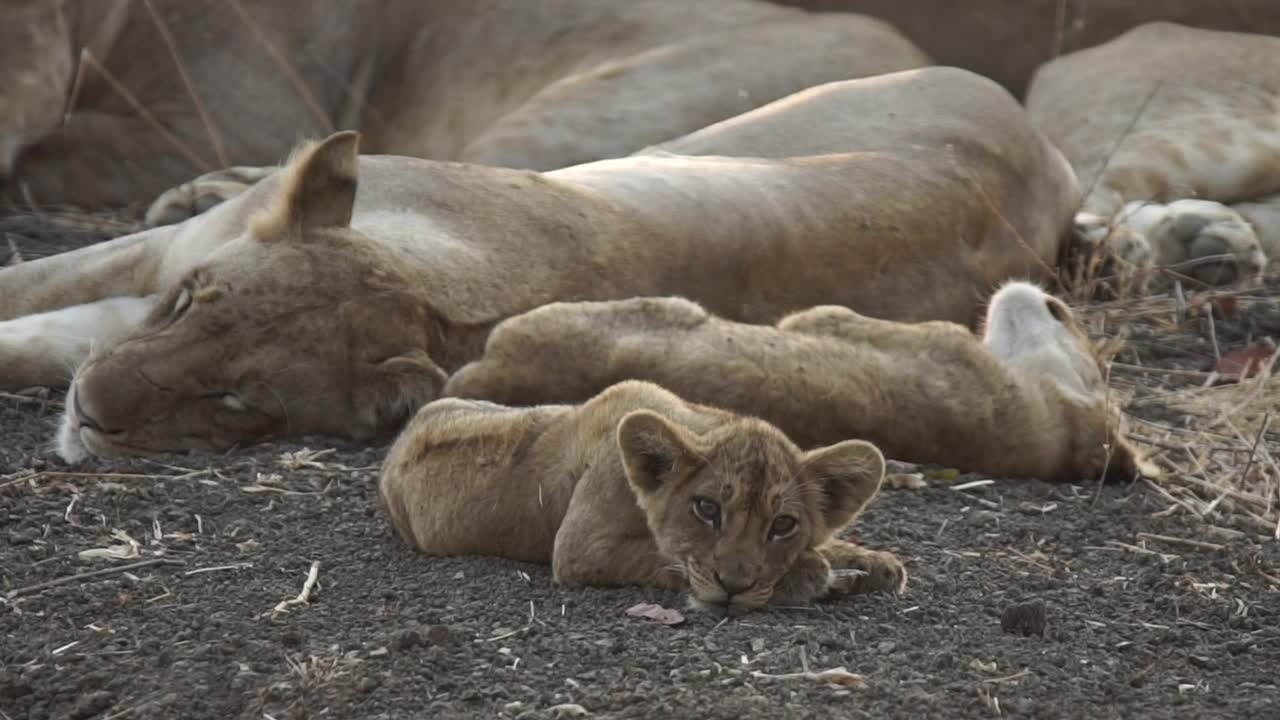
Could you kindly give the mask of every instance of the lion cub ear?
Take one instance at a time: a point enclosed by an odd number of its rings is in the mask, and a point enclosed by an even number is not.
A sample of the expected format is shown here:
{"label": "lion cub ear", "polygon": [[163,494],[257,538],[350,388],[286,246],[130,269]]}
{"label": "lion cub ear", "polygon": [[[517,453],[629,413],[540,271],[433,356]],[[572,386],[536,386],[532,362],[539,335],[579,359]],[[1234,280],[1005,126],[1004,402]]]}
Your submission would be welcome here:
{"label": "lion cub ear", "polygon": [[280,200],[271,209],[253,218],[253,231],[260,239],[301,236],[303,230],[347,227],[351,222],[358,183],[358,156],[360,136],[359,132],[347,130],[335,133],[313,145],[299,149],[288,163],[280,190]]}
{"label": "lion cub ear", "polygon": [[802,455],[802,463],[810,477],[822,488],[823,506],[821,510],[828,529],[833,533],[845,527],[865,508],[878,492],[885,474],[885,461],[881,452],[871,443],[858,440],[851,440],[810,451]]}
{"label": "lion cub ear", "polygon": [[619,423],[616,435],[627,477],[635,492],[642,498],[659,490],[663,484],[688,475],[701,462],[699,454],[693,449],[693,441],[688,432],[655,412],[647,410],[636,410],[625,415]]}

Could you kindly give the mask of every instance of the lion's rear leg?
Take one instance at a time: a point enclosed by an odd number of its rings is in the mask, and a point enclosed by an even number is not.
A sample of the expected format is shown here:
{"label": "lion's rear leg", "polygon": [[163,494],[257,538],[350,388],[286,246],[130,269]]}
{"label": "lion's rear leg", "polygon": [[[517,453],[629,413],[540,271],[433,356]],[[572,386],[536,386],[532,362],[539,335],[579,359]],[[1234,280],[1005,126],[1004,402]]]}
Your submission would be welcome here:
{"label": "lion's rear leg", "polygon": [[791,314],[780,321],[777,326],[782,331],[839,339],[854,343],[866,344],[887,352],[918,352],[945,342],[972,343],[974,335],[962,325],[948,321],[928,321],[916,323],[904,323],[865,316],[843,306],[819,306]]}
{"label": "lion's rear leg", "polygon": [[241,194],[279,168],[275,166],[235,166],[204,174],[190,181],[169,189],[158,196],[147,209],[144,221],[151,226],[175,224],[202,213],[217,205]]}
{"label": "lion's rear leg", "polygon": [[36,386],[66,386],[95,343],[108,342],[138,327],[154,305],[153,297],[118,297],[20,318],[0,323],[0,389],[13,390]]}

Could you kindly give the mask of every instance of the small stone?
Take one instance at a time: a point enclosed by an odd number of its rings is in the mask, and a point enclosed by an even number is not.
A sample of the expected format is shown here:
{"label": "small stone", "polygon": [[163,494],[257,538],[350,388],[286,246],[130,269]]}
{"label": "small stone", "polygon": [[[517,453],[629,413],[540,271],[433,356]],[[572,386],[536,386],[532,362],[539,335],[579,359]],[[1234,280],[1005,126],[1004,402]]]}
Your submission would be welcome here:
{"label": "small stone", "polygon": [[879,653],[886,654],[893,652],[896,647],[896,643],[892,641],[883,641],[877,644],[876,648]]}
{"label": "small stone", "polygon": [[757,638],[752,640],[750,646],[752,652],[758,654],[764,651],[766,644],[766,640],[763,638]]}
{"label": "small stone", "polygon": [[40,531],[34,527],[25,529],[13,531],[8,534],[8,538],[11,545],[16,546],[30,544],[40,537]]}
{"label": "small stone", "polygon": [[414,629],[406,629],[395,634],[393,641],[393,645],[397,651],[406,651],[423,644],[423,639],[420,633]]}
{"label": "small stone", "polygon": [[369,693],[375,690],[379,687],[380,683],[376,678],[367,676],[360,679],[357,684],[357,691],[361,693]]}
{"label": "small stone", "polygon": [[454,643],[455,639],[448,626],[440,624],[428,626],[425,635],[427,642],[434,645],[450,645]]}
{"label": "small stone", "polygon": [[1035,635],[1044,636],[1046,625],[1046,606],[1042,600],[1034,600],[1029,602],[1013,604],[1005,608],[1001,617],[1001,626],[1004,632],[1028,636]]}

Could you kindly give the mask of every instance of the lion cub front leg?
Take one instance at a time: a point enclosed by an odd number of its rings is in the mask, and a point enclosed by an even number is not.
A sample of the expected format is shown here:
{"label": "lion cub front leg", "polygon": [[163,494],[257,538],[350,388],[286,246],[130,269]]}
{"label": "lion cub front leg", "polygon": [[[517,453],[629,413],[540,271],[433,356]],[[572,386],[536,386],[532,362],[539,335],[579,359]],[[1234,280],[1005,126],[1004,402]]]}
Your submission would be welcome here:
{"label": "lion cub front leg", "polygon": [[832,539],[813,550],[806,551],[799,556],[790,570],[776,586],[769,602],[774,605],[806,605],[814,601],[829,597],[887,590],[899,593],[905,586],[907,574],[899,560],[891,553],[869,550],[845,541]]}
{"label": "lion cub front leg", "polygon": [[804,606],[829,595],[834,578],[830,564],[824,556],[816,550],[807,550],[799,555],[791,568],[776,585],[769,601],[772,606]]}
{"label": "lion cub front leg", "polygon": [[834,575],[830,589],[830,595],[839,595],[882,591],[901,592],[905,587],[907,580],[907,572],[896,556],[888,552],[870,550],[844,540],[831,539],[816,549],[830,565]]}
{"label": "lion cub front leg", "polygon": [[614,587],[643,586],[677,590],[688,588],[688,583],[681,566],[661,553],[634,498],[625,487],[609,483],[605,473],[590,469],[577,484],[565,515],[555,537],[552,559],[553,578],[557,582],[569,585]]}

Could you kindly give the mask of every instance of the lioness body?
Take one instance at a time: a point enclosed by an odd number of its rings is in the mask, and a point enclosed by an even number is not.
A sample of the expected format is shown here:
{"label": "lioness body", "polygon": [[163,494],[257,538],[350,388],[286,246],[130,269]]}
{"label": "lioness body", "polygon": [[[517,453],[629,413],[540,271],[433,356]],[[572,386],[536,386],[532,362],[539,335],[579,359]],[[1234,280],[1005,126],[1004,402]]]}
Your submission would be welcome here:
{"label": "lioness body", "polygon": [[[1207,281],[1254,279],[1280,251],[1280,77],[1280,38],[1191,28],[1171,23],[1151,23],[1134,29],[1105,44],[1066,55],[1044,65],[1034,76],[1026,102],[1033,121],[1068,156],[1086,192],[1077,223],[1090,241],[1100,242],[1110,234],[1122,257],[1139,265],[1170,265]],[[1225,254],[1226,261],[1205,265],[1205,258]]]}
{"label": "lioness body", "polygon": [[[582,405],[515,409],[483,402],[443,399],[421,408],[392,447],[384,464],[379,492],[393,524],[405,542],[431,555],[489,555],[551,564],[557,582],[608,586],[641,585],[677,589],[691,586],[695,600],[714,605],[757,607],[771,600],[799,604],[824,596],[833,584],[830,566],[867,571],[869,576],[843,585],[843,589],[899,589],[906,575],[892,555],[867,551],[834,538],[875,495],[883,475],[883,459],[871,445],[855,441],[803,454],[779,432],[763,423],[687,402],[653,385],[632,382],[616,385]],[[771,520],[782,514],[796,522],[783,539],[770,537]],[[700,499],[718,508],[716,517],[691,518],[689,504]]]}
{"label": "lioness body", "polygon": [[[1027,125],[1017,103],[995,84],[958,69],[928,69],[817,87],[664,147],[666,152],[591,163],[545,174],[393,157],[355,157],[352,139],[336,136],[227,203],[178,226],[158,228],[89,248],[0,270],[0,317],[13,318],[117,295],[162,295],[157,313],[129,340],[95,349],[72,393],[83,411],[135,448],[161,449],[202,438],[216,447],[286,433],[321,432],[360,437],[393,428],[410,408],[437,396],[445,374],[479,355],[494,323],[551,301],[686,295],[726,318],[768,323],[801,308],[836,302],[884,319],[976,321],[981,297],[1009,276],[1041,276],[1051,267],[1079,193],[1063,158]],[[230,393],[259,411],[251,420],[236,415],[234,428],[214,430],[200,400]],[[80,358],[61,358],[44,368],[52,383]],[[261,211],[276,219],[250,231],[250,218]],[[190,299],[175,322],[180,290]],[[759,152],[775,157],[728,157]]]}
{"label": "lioness body", "polygon": [[498,2],[494,0],[284,0],[261,2],[198,0],[22,0],[0,11],[0,57],[10,82],[0,83],[0,179],[10,175],[6,193],[22,201],[100,207],[148,201],[167,188],[223,166],[275,164],[298,141],[348,127],[362,130],[366,151],[544,170],[619,155],[699,128],[816,84],[921,66],[929,61],[884,22],[845,13],[814,14],[755,0],[705,0],[695,3],[664,0]]}
{"label": "lioness body", "polygon": [[[995,297],[985,342],[962,326],[947,322],[897,323],[870,318],[843,307],[818,307],[788,316],[776,326],[736,323],[713,316],[692,302],[673,298],[639,298],[612,302],[551,304],[499,324],[491,335],[483,358],[462,368],[446,383],[445,395],[517,405],[580,401],[619,381],[632,378],[654,382],[690,400],[760,417],[776,425],[803,448],[855,437],[871,441],[893,459],[940,463],[992,475],[1080,481],[1104,473],[1132,476],[1136,468],[1133,455],[1120,436],[1098,366],[1063,305],[1030,287],[1016,284]],[[1043,321],[1007,320],[1034,311],[1038,301]],[[1044,304],[1057,302],[1066,320],[1055,320]]]}

